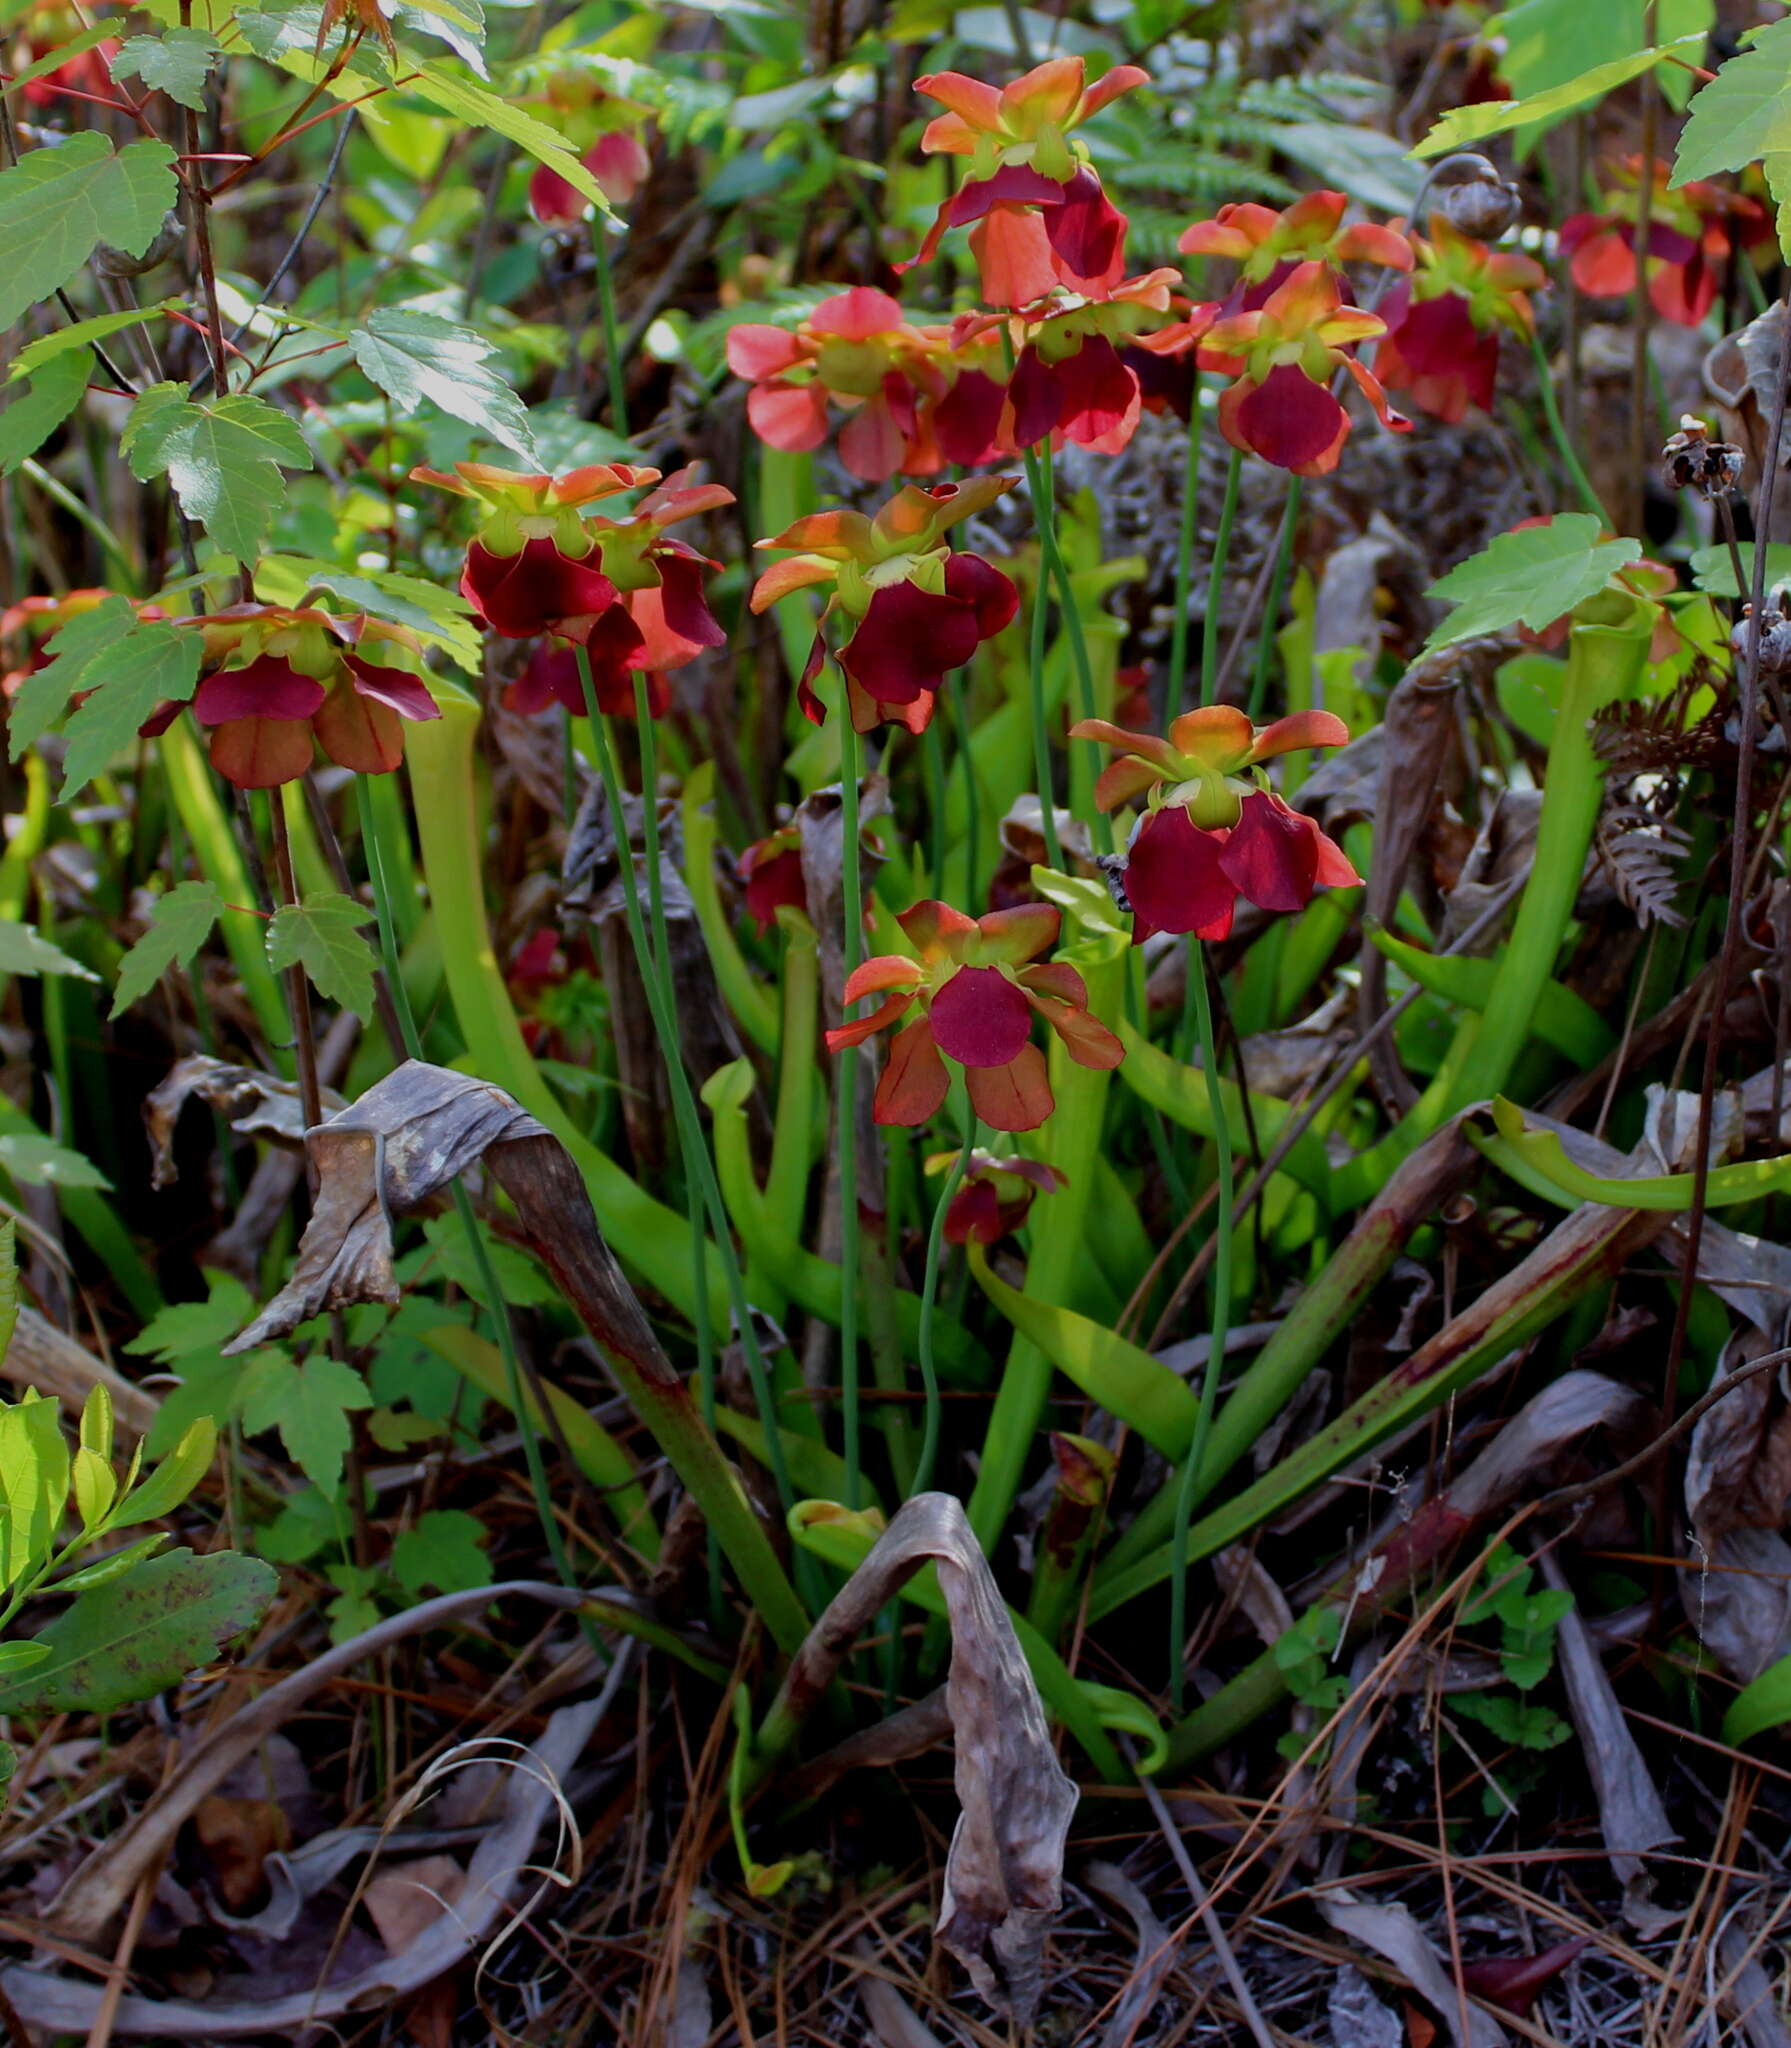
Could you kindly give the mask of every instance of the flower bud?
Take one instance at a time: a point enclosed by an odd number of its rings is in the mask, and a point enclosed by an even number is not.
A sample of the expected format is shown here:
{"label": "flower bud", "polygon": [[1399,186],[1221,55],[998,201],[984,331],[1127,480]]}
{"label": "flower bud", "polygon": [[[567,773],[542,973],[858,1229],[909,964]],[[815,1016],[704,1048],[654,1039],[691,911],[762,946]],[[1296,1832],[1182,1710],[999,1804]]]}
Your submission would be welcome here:
{"label": "flower bud", "polygon": [[[1767,599],[1759,634],[1759,673],[1779,677],[1791,672],[1791,593],[1781,589]],[[1731,646],[1738,660],[1745,662],[1753,632],[1751,605],[1746,607],[1731,631]]]}
{"label": "flower bud", "polygon": [[1742,449],[1733,443],[1711,440],[1706,423],[1690,414],[1682,416],[1679,431],[1670,437],[1661,450],[1661,475],[1669,491],[1692,490],[1708,501],[1727,497],[1738,483],[1745,463]]}

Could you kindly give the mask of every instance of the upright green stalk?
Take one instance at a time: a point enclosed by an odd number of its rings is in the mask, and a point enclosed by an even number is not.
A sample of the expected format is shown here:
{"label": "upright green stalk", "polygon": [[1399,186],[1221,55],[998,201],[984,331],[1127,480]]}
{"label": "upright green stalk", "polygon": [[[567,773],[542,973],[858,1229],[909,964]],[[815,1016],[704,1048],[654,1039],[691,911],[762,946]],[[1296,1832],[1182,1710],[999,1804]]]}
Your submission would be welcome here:
{"label": "upright green stalk", "polygon": [[933,1322],[936,1308],[944,1232],[949,1207],[966,1171],[977,1138],[978,1120],[973,1112],[966,1115],[962,1145],[947,1175],[934,1212],[927,1247],[921,1309],[919,1359],[924,1391],[925,1415],[922,1443],[909,1492],[910,1497],[931,1488],[937,1456],[941,1417],[939,1387],[933,1348]]}
{"label": "upright green stalk", "polygon": [[1164,723],[1182,710],[1188,655],[1188,602],[1191,591],[1193,546],[1196,528],[1202,429],[1201,384],[1196,374],[1191,397],[1177,553],[1169,678],[1166,694]]}
{"label": "upright green stalk", "polygon": [[1191,943],[1188,967],[1193,986],[1197,1034],[1213,1122],[1218,1184],[1216,1225],[1217,1251],[1213,1273],[1210,1351],[1204,1369],[1192,1438],[1177,1481],[1171,1586],[1171,1699],[1178,1715],[1184,1702],[1187,1617],[1188,1539],[1222,1371],[1231,1303],[1232,1233],[1235,1191],[1230,1132],[1221,1089],[1210,995],[1199,941]]}
{"label": "upright green stalk", "polygon": [[1208,598],[1203,627],[1200,702],[1209,706],[1216,696],[1220,619],[1219,597],[1228,562],[1232,533],[1241,486],[1243,453],[1235,448],[1231,450],[1209,577]]}
{"label": "upright green stalk", "polygon": [[622,357],[607,226],[601,215],[591,224],[601,323],[606,355],[606,368],[612,427],[625,440],[629,432],[626,398],[625,366]]}
{"label": "upright green stalk", "polygon": [[[716,1237],[730,1305],[766,1439],[768,1462],[786,1513],[794,1503],[773,1397],[712,1159],[683,1061],[676,1006],[662,965],[668,955],[650,944],[642,913],[619,776],[606,720],[600,711],[588,652],[575,642],[576,659],[616,841],[626,921],[665,1063],[686,1170],[697,1175]],[[664,920],[653,775],[654,743],[643,678],[637,679],[637,712],[642,715],[643,831],[657,938],[664,942]]]}
{"label": "upright green stalk", "polygon": [[1032,596],[1028,665],[1033,753],[1041,814],[1041,826],[1048,865],[1060,871],[1067,871],[1056,826],[1044,682],[1047,601],[1046,596],[1047,569],[1041,533],[1040,549]]}
{"label": "upright green stalk", "polygon": [[[846,1507],[859,1508],[863,1496],[858,1347],[859,1213],[857,1178],[857,1120],[858,1047],[847,1044],[838,1055],[836,1116],[840,1199],[840,1401],[846,1475]],[[859,737],[852,718],[849,690],[842,679],[840,703],[841,733],[841,827],[842,959],[844,977],[848,980],[862,958],[863,920],[859,833]]]}
{"label": "upright green stalk", "polygon": [[1302,495],[1303,479],[1296,474],[1290,475],[1277,547],[1277,552],[1258,636],[1247,710],[1253,723],[1259,721],[1264,706],[1269,668],[1275,643],[1275,630],[1286,588]]}
{"label": "upright green stalk", "polygon": [[1585,510],[1597,517],[1603,526],[1609,524],[1609,517],[1567,433],[1558,408],[1547,354],[1538,332],[1533,327],[1528,338],[1537,367],[1539,392],[1550,433]]}

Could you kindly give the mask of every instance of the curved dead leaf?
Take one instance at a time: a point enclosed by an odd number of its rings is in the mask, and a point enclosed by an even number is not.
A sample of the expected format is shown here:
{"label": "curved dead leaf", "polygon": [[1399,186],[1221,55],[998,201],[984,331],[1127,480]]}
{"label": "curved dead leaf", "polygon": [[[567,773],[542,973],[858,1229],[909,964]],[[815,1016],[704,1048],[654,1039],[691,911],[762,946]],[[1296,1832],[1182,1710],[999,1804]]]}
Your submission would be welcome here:
{"label": "curved dead leaf", "polygon": [[907,1580],[927,1562],[935,1564],[951,1627],[952,1655],[945,1691],[955,1742],[955,1785],[961,1809],[946,1866],[937,1938],[963,1963],[983,1997],[1026,2021],[1041,1989],[1041,1955],[1050,1921],[1060,1906],[1064,1844],[1079,1792],[1056,1760],[1040,1698],[995,1581],[961,1504],[949,1495],[928,1492],[905,1503],[819,1619],[793,1660],[767,1721],[799,1722],[829,1684],[852,1644]]}

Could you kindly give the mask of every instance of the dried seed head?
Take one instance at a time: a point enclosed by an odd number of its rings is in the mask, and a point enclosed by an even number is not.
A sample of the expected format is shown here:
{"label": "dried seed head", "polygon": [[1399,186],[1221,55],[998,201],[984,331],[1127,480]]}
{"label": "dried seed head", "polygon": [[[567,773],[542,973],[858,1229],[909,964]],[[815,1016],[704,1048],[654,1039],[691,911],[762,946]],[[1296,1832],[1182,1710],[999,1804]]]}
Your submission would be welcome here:
{"label": "dried seed head", "polygon": [[1690,414],[1682,416],[1679,431],[1669,438],[1661,450],[1661,474],[1669,491],[1692,490],[1708,501],[1727,497],[1738,483],[1744,464],[1743,451],[1733,443],[1712,440],[1705,422]]}
{"label": "dried seed head", "polygon": [[[1791,593],[1781,588],[1766,599],[1760,628],[1759,669],[1761,674],[1777,676],[1791,673]],[[1752,605],[1746,606],[1731,631],[1731,646],[1738,660],[1745,662],[1752,633]]]}
{"label": "dried seed head", "polygon": [[1490,160],[1475,152],[1459,152],[1443,160],[1435,176],[1429,202],[1430,210],[1440,213],[1460,232],[1481,241],[1495,241],[1515,223],[1522,205],[1518,187],[1503,178]]}

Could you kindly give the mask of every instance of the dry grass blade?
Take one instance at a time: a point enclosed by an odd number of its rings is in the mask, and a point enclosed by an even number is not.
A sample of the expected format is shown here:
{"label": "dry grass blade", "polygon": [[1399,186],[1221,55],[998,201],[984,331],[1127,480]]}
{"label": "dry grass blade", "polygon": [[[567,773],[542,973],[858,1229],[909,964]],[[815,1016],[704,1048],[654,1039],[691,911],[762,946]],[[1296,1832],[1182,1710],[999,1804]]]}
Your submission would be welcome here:
{"label": "dry grass blade", "polygon": [[907,1580],[927,1562],[934,1563],[950,1619],[952,1650],[946,1692],[955,1742],[955,1785],[961,1809],[946,1867],[937,1938],[966,1967],[980,1992],[1024,2021],[1032,2015],[1041,1987],[1041,1955],[1049,1924],[1060,1905],[1064,1843],[1079,1793],[1056,1760],[1040,1699],[989,1567],[957,1499],[933,1492],[906,1502],[822,1615],[792,1663],[765,1725],[765,1744],[779,1754],[831,1681],[852,1644]]}
{"label": "dry grass blade", "polygon": [[1388,1961],[1437,2012],[1457,2048],[1502,2048],[1507,2039],[1504,2029],[1483,2009],[1470,2003],[1452,1980],[1428,1938],[1406,1906],[1360,1900],[1341,1887],[1319,1900],[1319,1910],[1334,1929]]}

